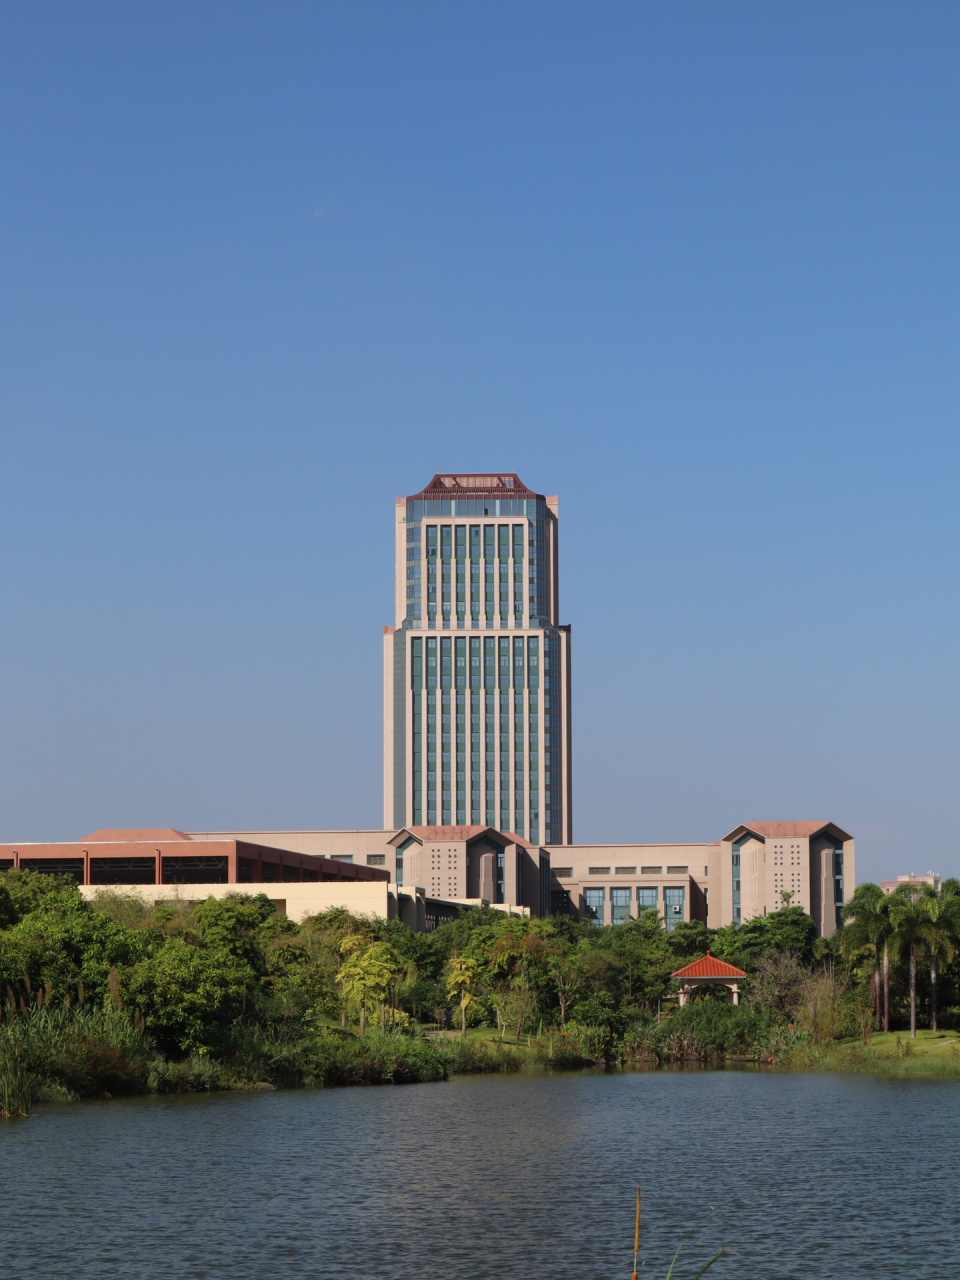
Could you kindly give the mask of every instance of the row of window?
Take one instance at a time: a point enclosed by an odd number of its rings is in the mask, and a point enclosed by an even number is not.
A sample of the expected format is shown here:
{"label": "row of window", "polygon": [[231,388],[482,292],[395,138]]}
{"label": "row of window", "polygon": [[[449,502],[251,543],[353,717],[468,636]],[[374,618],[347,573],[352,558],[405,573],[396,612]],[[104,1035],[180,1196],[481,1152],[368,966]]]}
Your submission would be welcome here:
{"label": "row of window", "polygon": [[409,524],[427,517],[485,516],[490,517],[527,516],[531,519],[544,520],[546,506],[541,498],[500,498],[487,496],[474,498],[451,498],[411,499],[406,502],[406,519]]}
{"label": "row of window", "polygon": [[[611,866],[589,866],[588,875],[600,875],[609,876],[611,872]],[[616,866],[613,874],[622,875],[637,875],[637,866]],[[666,874],[688,874],[688,865],[667,865]],[[641,874],[651,874],[658,875],[663,874],[663,870],[662,866],[641,866]],[[572,869],[563,868],[556,871],[557,876],[572,875]]]}
{"label": "row of window", "polygon": [[[663,894],[664,917],[668,931],[684,920],[685,887],[664,887]],[[615,925],[632,919],[632,890],[628,887],[610,887],[609,891],[610,921]],[[598,927],[605,923],[606,901],[606,888],[592,886],[584,890],[585,913],[587,918]],[[654,886],[636,886],[637,914],[658,908],[658,888]]]}
{"label": "row of window", "polygon": [[[485,822],[523,835],[539,843],[541,828],[540,800],[542,780],[545,800],[551,801],[553,786],[560,782],[546,769],[541,781],[539,692],[470,692],[469,701],[465,692],[440,691],[415,689],[412,696],[413,823],[440,824]],[[544,713],[544,729],[549,728],[549,712]],[[544,732],[545,741],[556,735]]]}
{"label": "row of window", "polygon": [[[533,691],[540,688],[540,640],[539,636],[519,637],[416,637],[411,638],[411,657],[410,686],[414,693],[439,689],[476,690],[493,688],[522,690],[526,687]],[[544,658],[544,688],[550,691],[560,673],[548,650]],[[549,692],[545,699],[549,707]]]}

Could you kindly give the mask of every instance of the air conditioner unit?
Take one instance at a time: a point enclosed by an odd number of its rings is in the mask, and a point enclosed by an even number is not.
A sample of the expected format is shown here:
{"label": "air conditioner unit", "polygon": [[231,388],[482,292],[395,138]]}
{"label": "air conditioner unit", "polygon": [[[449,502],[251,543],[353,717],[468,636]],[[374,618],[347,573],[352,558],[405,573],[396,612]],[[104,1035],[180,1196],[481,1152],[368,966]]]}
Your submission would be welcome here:
{"label": "air conditioner unit", "polygon": [[674,915],[681,914],[682,909],[679,905],[672,906],[672,911]]}

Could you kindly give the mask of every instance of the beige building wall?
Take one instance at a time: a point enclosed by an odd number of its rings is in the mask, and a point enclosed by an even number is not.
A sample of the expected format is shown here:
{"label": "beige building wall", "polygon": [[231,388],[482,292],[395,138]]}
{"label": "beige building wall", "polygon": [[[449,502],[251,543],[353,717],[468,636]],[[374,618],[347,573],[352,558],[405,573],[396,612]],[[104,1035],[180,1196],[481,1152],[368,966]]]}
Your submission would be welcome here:
{"label": "beige building wall", "polygon": [[[582,916],[589,888],[605,889],[606,923],[610,923],[611,889],[631,888],[631,916],[638,915],[637,888],[657,889],[658,910],[664,915],[664,889],[681,887],[690,878],[682,919],[700,919],[714,929],[768,914],[783,906],[782,892],[792,893],[791,905],[799,906],[813,917],[822,936],[831,937],[837,930],[838,908],[851,897],[855,886],[855,847],[853,838],[834,824],[812,821],[743,824],[721,840],[710,844],[552,845],[550,851],[554,889],[567,889],[573,906]],[[842,864],[842,879],[838,879],[835,868]]]}
{"label": "beige building wall", "polygon": [[[270,831],[235,833],[190,832],[191,839],[244,841],[278,849],[341,860],[385,870],[389,874],[391,893],[413,894],[450,901],[481,901],[538,915],[550,912],[549,852],[486,826],[441,828],[362,829],[333,831]],[[501,850],[505,856],[503,903],[497,902],[496,858]]]}
{"label": "beige building wall", "polygon": [[[833,823],[812,822],[746,823],[713,843],[555,845],[538,847],[486,826],[319,831],[193,832],[194,839],[236,840],[378,867],[389,872],[392,893],[450,900],[497,902],[496,857],[504,854],[503,905],[546,915],[553,909],[552,893],[566,889],[578,914],[583,915],[588,887],[605,889],[606,921],[610,921],[611,889],[630,888],[631,917],[638,915],[637,888],[657,889],[657,909],[664,915],[664,889],[685,887],[682,919],[702,919],[713,929],[767,914],[782,907],[782,891],[793,893],[792,902],[811,914],[822,937],[836,933],[838,901],[848,901],[856,884],[854,838]],[[842,881],[839,886],[834,867],[837,850],[842,860]]]}
{"label": "beige building wall", "polygon": [[822,937],[832,937],[837,930],[839,913],[855,889],[855,843],[852,837],[835,824],[812,821],[793,822],[760,822],[741,825],[721,840],[721,912],[725,923],[743,921],[775,911],[784,905],[783,893],[791,894],[790,905],[800,907],[812,916]]}
{"label": "beige building wall", "polygon": [[[711,900],[710,889],[719,890],[719,844],[597,844],[593,845],[554,845],[549,847],[554,888],[570,892],[572,906],[583,917],[587,904],[587,890],[604,890],[605,924],[612,923],[613,890],[629,890],[631,918],[636,918],[646,908],[639,905],[637,889],[656,890],[656,908],[668,925],[697,918],[712,927],[718,927],[717,908]],[[667,910],[666,889],[683,889],[682,911],[677,915],[672,906]]]}
{"label": "beige building wall", "polygon": [[265,893],[281,912],[298,922],[309,916],[337,907],[345,908],[358,917],[392,919],[399,913],[395,887],[383,881],[360,881],[362,882],[239,884],[122,885],[101,888],[96,886],[79,886],[79,892],[91,902],[98,893],[113,893],[139,898],[150,905],[180,901],[198,902],[210,897],[221,899],[236,894],[254,896],[261,892]]}
{"label": "beige building wall", "polygon": [[384,865],[367,862],[367,855],[383,854],[393,831],[378,829],[346,829],[342,830],[263,831],[255,833],[195,832],[188,833],[193,840],[238,840],[293,852],[318,856],[338,858],[352,858],[356,863],[366,865]]}

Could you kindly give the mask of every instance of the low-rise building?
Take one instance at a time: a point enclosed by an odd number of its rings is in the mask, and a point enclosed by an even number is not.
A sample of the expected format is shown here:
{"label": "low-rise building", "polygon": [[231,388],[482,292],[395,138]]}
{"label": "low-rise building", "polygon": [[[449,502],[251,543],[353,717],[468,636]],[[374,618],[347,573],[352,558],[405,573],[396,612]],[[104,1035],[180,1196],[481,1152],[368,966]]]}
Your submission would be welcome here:
{"label": "low-rise building", "polygon": [[621,923],[653,908],[669,928],[694,919],[716,928],[773,912],[788,901],[812,915],[822,936],[831,936],[840,925],[842,908],[855,885],[853,837],[834,824],[819,822],[743,823],[714,843],[537,846],[517,835],[487,826],[418,826],[384,829],[183,833],[175,830],[102,830],[74,843],[0,845],[0,871],[14,865],[73,876],[87,897],[107,886],[154,901],[224,895],[254,885],[294,919],[339,905],[364,916],[398,917],[415,931],[429,929],[456,915],[459,907],[482,903],[529,916],[565,912],[598,924]]}
{"label": "low-rise building", "polygon": [[[387,871],[248,840],[227,837],[197,838],[171,828],[159,829],[98,830],[80,841],[0,844],[0,872],[15,867],[73,878],[87,899],[107,888],[139,897],[146,902],[195,901],[241,892],[264,892],[279,910],[297,920],[333,906],[343,906],[360,915],[391,918],[404,912],[416,929],[418,902],[402,902],[392,889]],[[419,902],[419,916],[422,921],[426,903]]]}
{"label": "low-rise building", "polygon": [[568,908],[599,923],[616,923],[656,908],[670,930],[682,921],[698,920],[714,928],[772,913],[788,902],[809,912],[823,936],[831,936],[841,924],[842,907],[855,886],[854,838],[831,822],[754,822],[740,825],[713,843],[667,844],[569,845],[550,847],[555,909]]}
{"label": "low-rise building", "polygon": [[895,881],[881,881],[880,886],[884,893],[888,895],[904,884],[920,886],[927,885],[939,894],[943,881],[942,876],[929,870],[926,874],[914,873],[899,875]]}

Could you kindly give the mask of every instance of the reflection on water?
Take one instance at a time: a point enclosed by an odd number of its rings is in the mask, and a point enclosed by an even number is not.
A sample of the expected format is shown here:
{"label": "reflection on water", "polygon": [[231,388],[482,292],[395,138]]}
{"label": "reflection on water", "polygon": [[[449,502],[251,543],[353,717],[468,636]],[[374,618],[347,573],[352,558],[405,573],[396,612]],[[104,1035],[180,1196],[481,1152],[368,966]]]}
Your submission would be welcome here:
{"label": "reflection on water", "polygon": [[139,1099],[39,1109],[29,1120],[0,1125],[0,1165],[4,1211],[0,1242],[0,1275],[11,1280],[112,1280],[116,1277],[253,1280],[474,1278],[478,1280],[626,1280],[631,1268],[635,1185],[644,1187],[643,1274],[662,1278],[667,1265],[654,1266],[692,1220],[714,1205],[715,1211],[695,1240],[690,1263],[724,1247],[728,1255],[708,1274],[738,1280],[887,1280],[941,1280],[960,1275],[960,1202],[956,1178],[960,1149],[960,1083],[795,1074],[704,1072],[461,1078],[442,1085],[284,1093]]}

